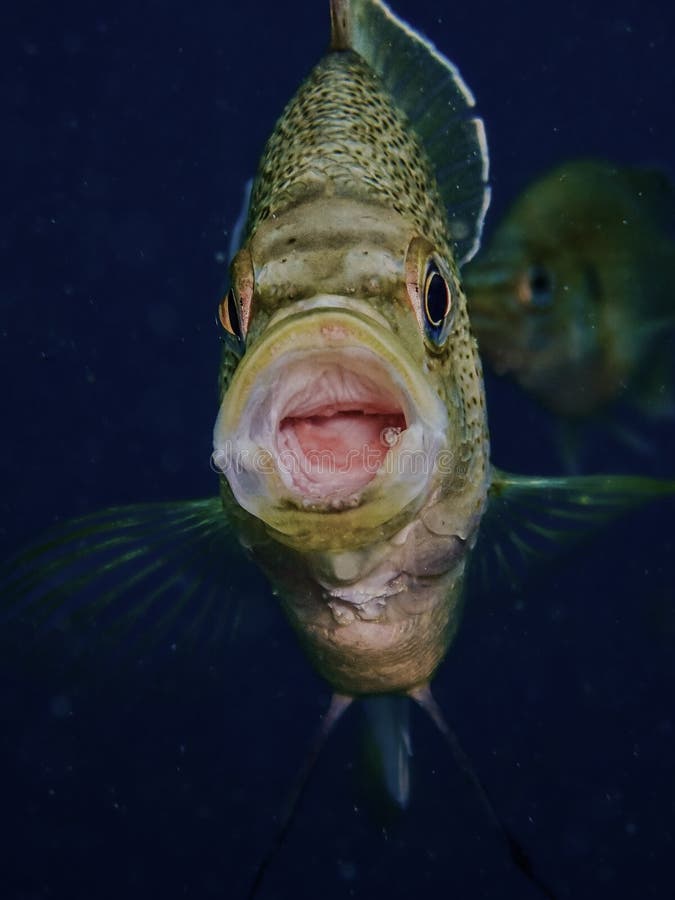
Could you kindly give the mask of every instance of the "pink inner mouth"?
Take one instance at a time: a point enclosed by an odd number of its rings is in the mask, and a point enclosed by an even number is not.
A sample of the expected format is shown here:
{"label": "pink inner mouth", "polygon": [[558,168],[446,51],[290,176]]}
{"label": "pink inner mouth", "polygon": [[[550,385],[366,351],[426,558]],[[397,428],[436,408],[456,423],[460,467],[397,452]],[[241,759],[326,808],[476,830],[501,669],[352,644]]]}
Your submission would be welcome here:
{"label": "pink inner mouth", "polygon": [[280,465],[289,473],[294,486],[300,493],[311,498],[335,500],[353,496],[371,482],[382,465],[388,452],[397,442],[407,423],[402,407],[388,392],[384,392],[369,379],[336,367],[327,371],[295,396],[279,422],[277,444]]}

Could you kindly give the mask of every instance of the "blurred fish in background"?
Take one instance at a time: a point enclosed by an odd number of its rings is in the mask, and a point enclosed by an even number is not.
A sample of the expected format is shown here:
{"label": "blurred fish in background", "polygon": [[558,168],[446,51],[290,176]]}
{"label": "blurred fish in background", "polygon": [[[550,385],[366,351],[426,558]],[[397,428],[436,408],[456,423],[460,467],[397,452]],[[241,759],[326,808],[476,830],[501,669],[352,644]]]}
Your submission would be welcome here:
{"label": "blurred fish in background", "polygon": [[560,450],[567,469],[578,469],[588,423],[602,421],[603,429],[644,454],[652,450],[638,428],[621,423],[621,409],[629,410],[646,422],[673,418],[674,409],[671,344],[675,321],[673,290],[675,203],[672,186],[664,173],[654,169],[622,168],[604,161],[580,160],[567,162],[532,182],[516,200],[481,253],[463,272],[472,318],[482,357],[498,375],[508,375],[559,419]]}

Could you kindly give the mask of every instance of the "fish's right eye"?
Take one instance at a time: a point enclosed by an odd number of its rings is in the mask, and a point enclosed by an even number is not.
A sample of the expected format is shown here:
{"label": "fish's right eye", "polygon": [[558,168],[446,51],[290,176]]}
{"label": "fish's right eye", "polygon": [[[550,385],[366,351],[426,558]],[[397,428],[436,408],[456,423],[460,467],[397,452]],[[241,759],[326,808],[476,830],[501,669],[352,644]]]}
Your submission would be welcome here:
{"label": "fish's right eye", "polygon": [[238,303],[232,288],[231,287],[227,294],[220,302],[218,311],[220,323],[226,331],[240,341],[243,339],[241,324],[241,320]]}
{"label": "fish's right eye", "polygon": [[546,309],[553,303],[554,281],[552,273],[546,268],[540,265],[533,265],[528,271],[526,279],[522,289],[520,299],[523,304],[538,309]]}

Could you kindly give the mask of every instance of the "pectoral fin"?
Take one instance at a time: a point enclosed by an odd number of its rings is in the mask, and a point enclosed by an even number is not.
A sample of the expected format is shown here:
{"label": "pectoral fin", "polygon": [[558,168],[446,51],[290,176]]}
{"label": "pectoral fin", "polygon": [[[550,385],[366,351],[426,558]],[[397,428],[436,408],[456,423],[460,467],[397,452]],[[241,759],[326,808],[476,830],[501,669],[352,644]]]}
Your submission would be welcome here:
{"label": "pectoral fin", "polygon": [[117,644],[132,633],[143,643],[169,642],[182,647],[200,640],[215,638],[234,627],[237,611],[237,587],[252,573],[234,536],[227,525],[219,498],[202,500],[114,507],[63,523],[45,536],[43,540],[18,554],[0,567],[0,614],[4,619],[24,618],[34,625],[38,635],[51,628],[67,629],[79,625],[96,625],[97,633]]}
{"label": "pectoral fin", "polygon": [[493,468],[488,510],[484,518],[475,557],[479,569],[492,578],[496,569],[513,587],[521,582],[524,570],[532,564],[551,557],[571,542],[587,536],[626,511],[653,500],[675,494],[675,481],[633,476],[607,475],[560,477],[529,477],[509,474]]}

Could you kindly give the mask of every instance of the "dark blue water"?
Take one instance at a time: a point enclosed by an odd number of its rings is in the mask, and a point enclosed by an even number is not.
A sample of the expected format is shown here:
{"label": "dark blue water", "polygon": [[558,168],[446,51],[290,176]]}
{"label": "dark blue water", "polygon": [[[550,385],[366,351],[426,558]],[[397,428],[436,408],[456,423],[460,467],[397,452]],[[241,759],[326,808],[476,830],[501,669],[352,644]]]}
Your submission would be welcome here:
{"label": "dark blue water", "polygon": [[[277,114],[327,42],[327,3],[185,4],[102,0],[99,4],[28,2],[1,14],[3,203],[0,209],[0,336],[2,375],[2,556],[56,520],[114,503],[207,496],[217,489],[209,462],[219,348],[214,312],[225,277],[224,255],[242,191]],[[0,693],[0,897],[4,900],[239,897],[273,831],[273,820],[329,692],[309,667],[275,609],[260,615],[253,595],[244,634],[212,659],[161,656],[141,671],[89,662],[79,680],[70,674],[63,637],[54,637],[39,664],[22,663],[22,630],[4,625]],[[671,502],[633,514],[539,573],[517,598],[498,589],[470,601],[461,634],[438,678],[435,690],[507,823],[522,839],[561,898],[674,898],[675,890],[674,545]],[[665,1],[564,4],[474,2],[460,7],[420,0],[396,6],[456,61],[478,98],[491,146],[495,220],[530,178],[556,163],[581,154],[672,168],[675,159],[673,15]],[[430,724],[416,715],[413,801],[405,816],[384,822],[373,816],[359,768],[359,715],[355,709],[326,747],[298,821],[260,896],[534,898],[536,894],[510,866]],[[515,390],[492,379],[488,384],[495,462],[520,472],[554,471],[557,464],[547,419]],[[613,447],[600,451],[604,468],[675,472],[674,429],[665,425],[649,433],[654,455],[642,464]],[[260,594],[260,585],[241,575],[241,591]]]}

